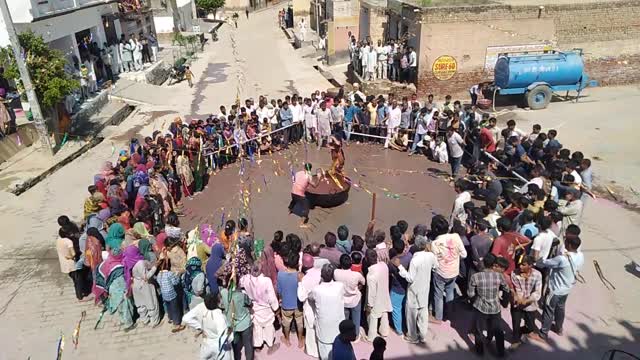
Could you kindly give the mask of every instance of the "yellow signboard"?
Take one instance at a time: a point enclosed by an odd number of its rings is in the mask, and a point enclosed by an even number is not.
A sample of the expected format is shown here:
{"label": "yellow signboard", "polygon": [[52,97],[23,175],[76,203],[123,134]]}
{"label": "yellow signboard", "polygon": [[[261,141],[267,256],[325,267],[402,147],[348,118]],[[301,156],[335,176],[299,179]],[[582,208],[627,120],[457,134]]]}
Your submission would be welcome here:
{"label": "yellow signboard", "polygon": [[433,75],[439,80],[448,80],[452,78],[456,74],[457,70],[457,63],[454,57],[448,55],[444,55],[437,58],[434,62],[432,68]]}

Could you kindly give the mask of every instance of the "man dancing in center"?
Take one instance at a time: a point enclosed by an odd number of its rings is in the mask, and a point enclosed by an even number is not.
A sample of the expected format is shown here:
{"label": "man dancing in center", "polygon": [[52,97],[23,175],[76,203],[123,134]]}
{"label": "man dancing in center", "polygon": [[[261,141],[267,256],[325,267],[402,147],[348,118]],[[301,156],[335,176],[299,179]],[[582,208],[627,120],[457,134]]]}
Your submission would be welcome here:
{"label": "man dancing in center", "polygon": [[289,213],[293,213],[299,216],[303,219],[299,227],[306,228],[309,218],[308,218],[310,207],[309,201],[306,197],[305,193],[308,186],[316,187],[319,183],[321,177],[315,177],[311,176],[312,165],[309,163],[305,163],[304,169],[295,173],[291,193],[292,200],[289,205]]}

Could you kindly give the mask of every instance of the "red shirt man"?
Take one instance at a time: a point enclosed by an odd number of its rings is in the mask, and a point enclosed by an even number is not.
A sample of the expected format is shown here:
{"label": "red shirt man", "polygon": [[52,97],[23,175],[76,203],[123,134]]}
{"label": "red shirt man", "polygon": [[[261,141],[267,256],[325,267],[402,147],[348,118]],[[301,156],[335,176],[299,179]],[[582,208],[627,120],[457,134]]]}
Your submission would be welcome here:
{"label": "red shirt man", "polygon": [[523,249],[530,244],[531,240],[524,236],[516,232],[512,231],[512,222],[507,218],[503,217],[497,220],[497,228],[502,234],[494,240],[491,251],[493,255],[504,257],[509,263],[509,265],[505,272],[508,283],[511,284],[511,274],[514,270],[516,265],[515,262],[515,257],[517,249]]}
{"label": "red shirt man", "polygon": [[491,153],[495,152],[496,148],[496,141],[493,136],[492,132],[487,128],[482,128],[480,132],[480,139],[484,150],[490,153]]}

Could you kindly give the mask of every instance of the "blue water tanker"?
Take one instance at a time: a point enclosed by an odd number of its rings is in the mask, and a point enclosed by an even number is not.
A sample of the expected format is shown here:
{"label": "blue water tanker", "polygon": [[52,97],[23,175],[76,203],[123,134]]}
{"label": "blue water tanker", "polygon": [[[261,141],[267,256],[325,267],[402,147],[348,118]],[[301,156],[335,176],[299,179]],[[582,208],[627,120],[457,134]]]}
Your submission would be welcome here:
{"label": "blue water tanker", "polygon": [[494,69],[496,91],[501,95],[509,95],[524,94],[527,105],[533,110],[546,108],[550,101],[553,92],[568,91],[577,91],[579,96],[581,91],[588,86],[597,86],[597,82],[590,79],[584,71],[583,55],[581,50],[573,50],[566,52],[547,52],[531,54],[503,54],[499,56]]}

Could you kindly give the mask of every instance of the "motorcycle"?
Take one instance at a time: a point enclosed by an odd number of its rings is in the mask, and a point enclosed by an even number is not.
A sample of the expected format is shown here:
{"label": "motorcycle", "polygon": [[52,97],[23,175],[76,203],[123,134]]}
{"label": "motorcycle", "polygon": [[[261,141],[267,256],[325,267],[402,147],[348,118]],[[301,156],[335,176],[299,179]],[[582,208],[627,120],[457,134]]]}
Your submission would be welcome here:
{"label": "motorcycle", "polygon": [[171,68],[169,85],[175,84],[175,83],[183,81],[185,78],[185,70],[186,70],[184,65],[180,65],[182,66],[174,66]]}

